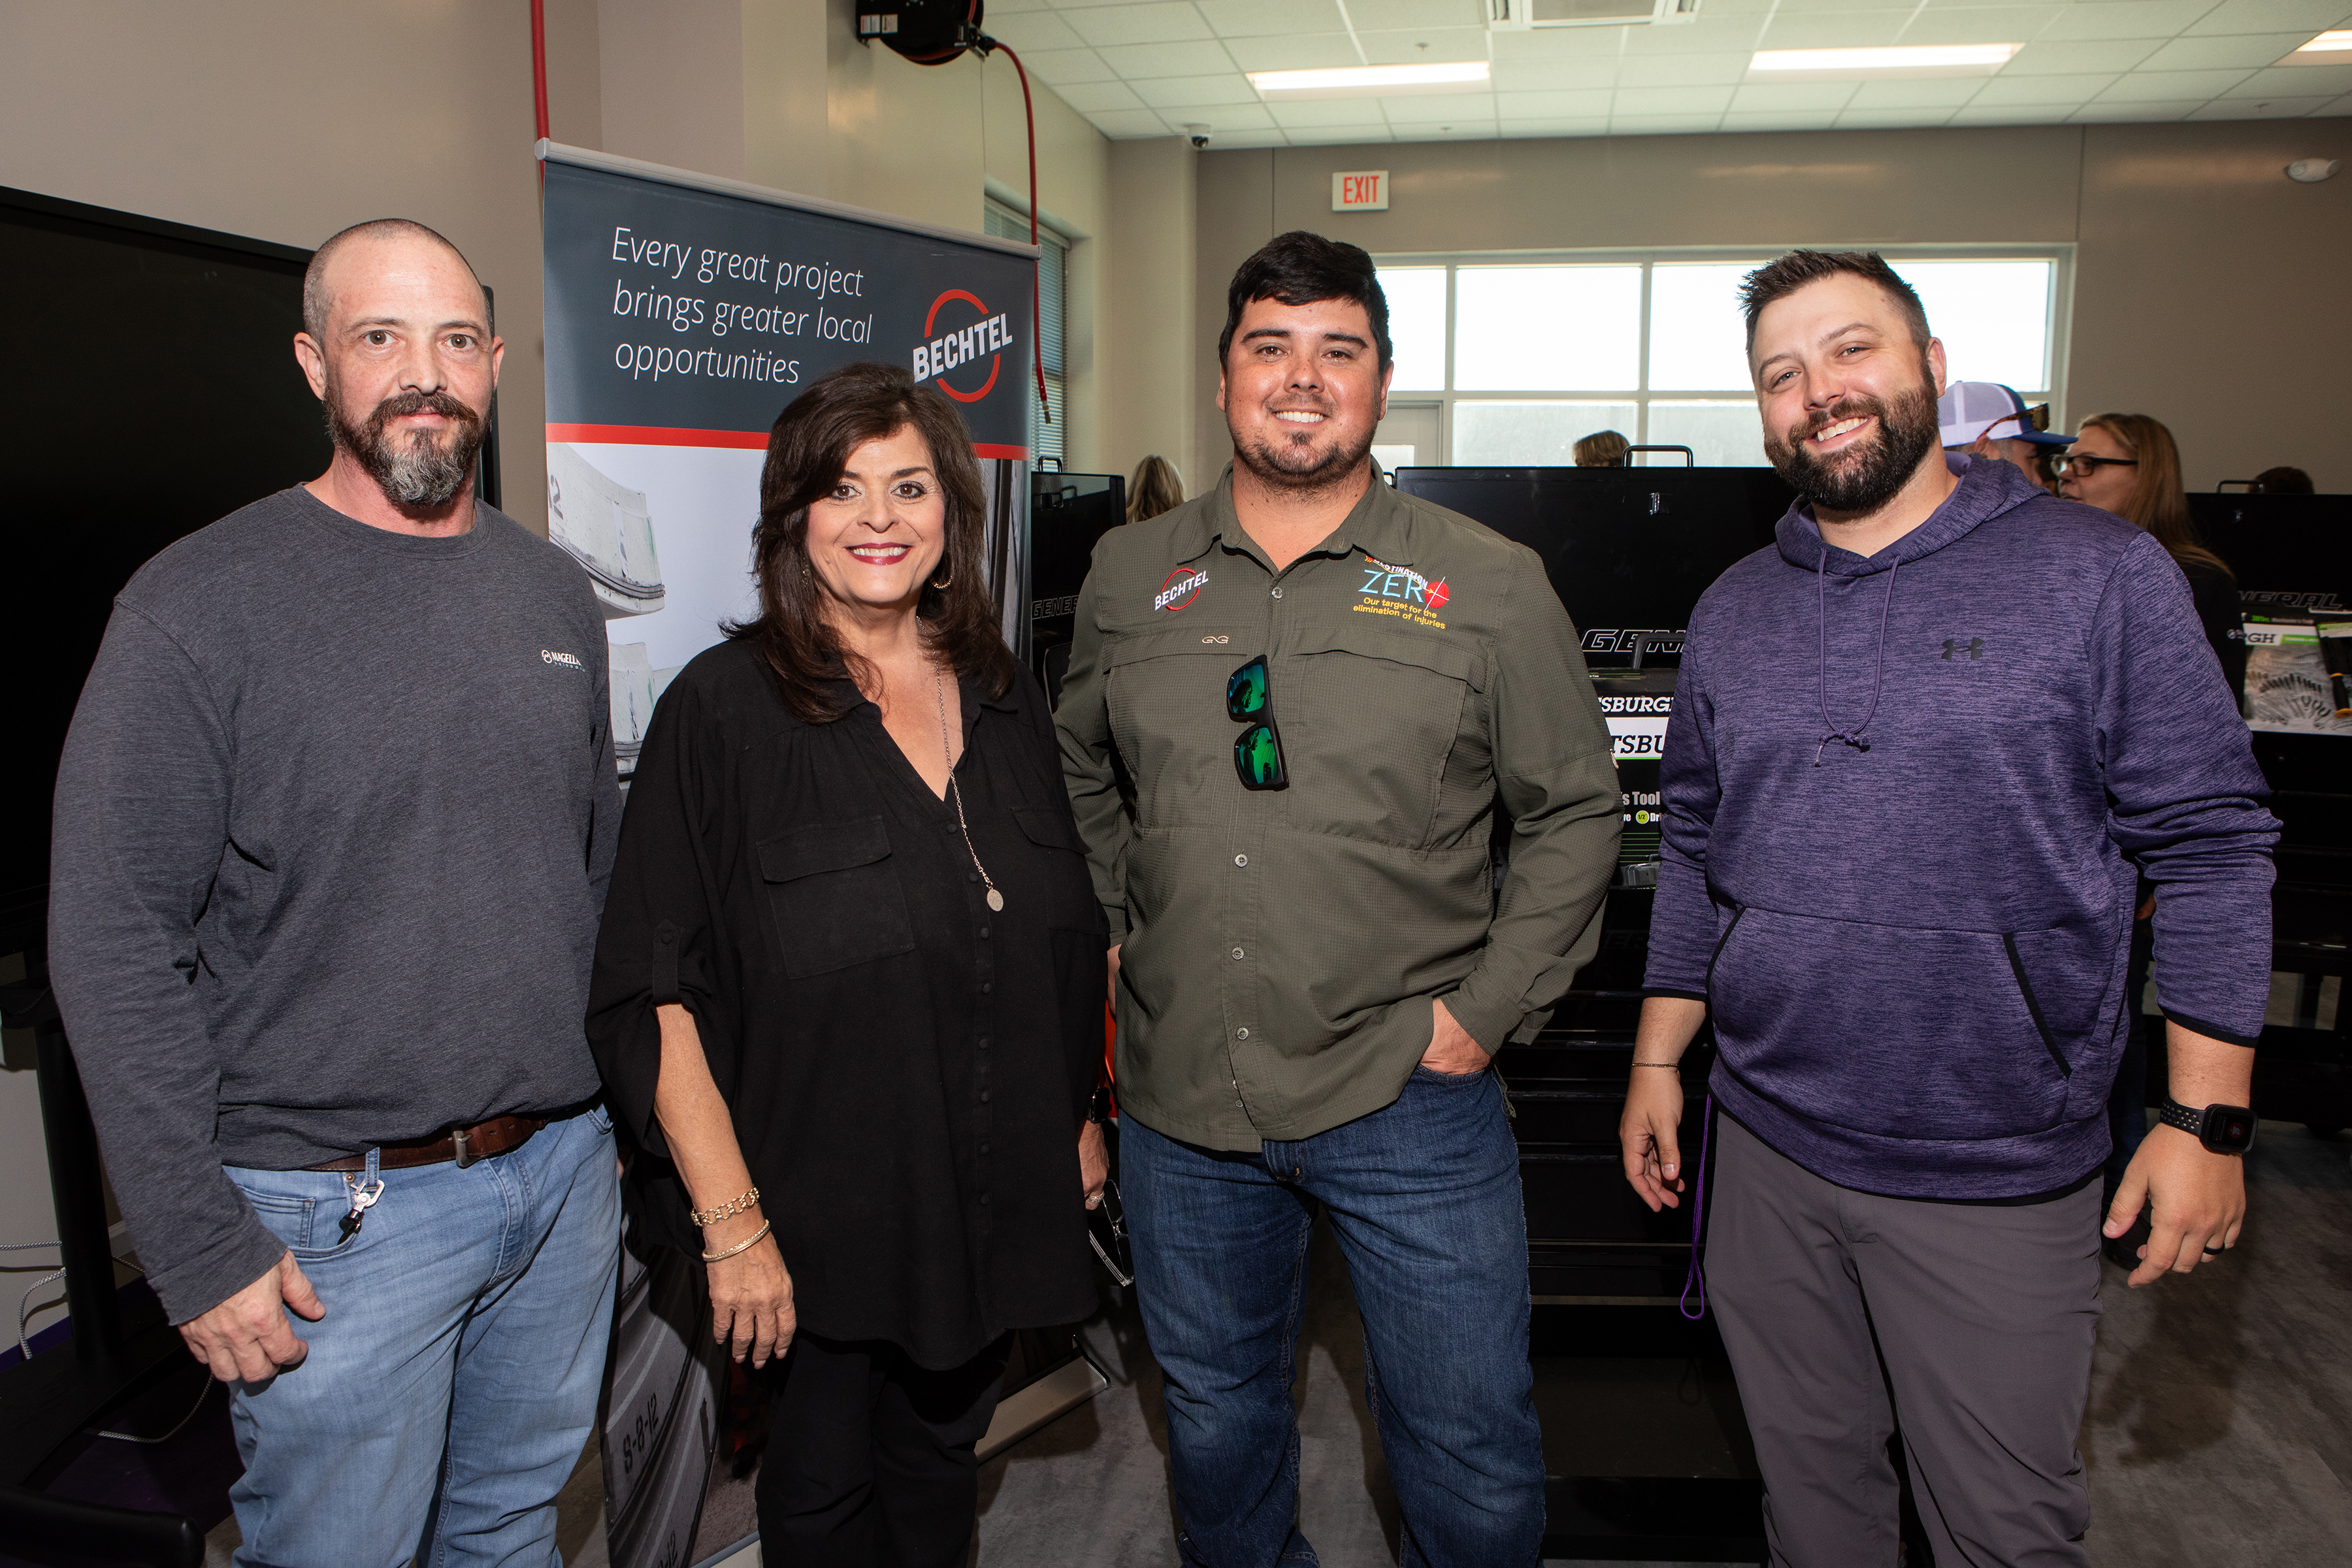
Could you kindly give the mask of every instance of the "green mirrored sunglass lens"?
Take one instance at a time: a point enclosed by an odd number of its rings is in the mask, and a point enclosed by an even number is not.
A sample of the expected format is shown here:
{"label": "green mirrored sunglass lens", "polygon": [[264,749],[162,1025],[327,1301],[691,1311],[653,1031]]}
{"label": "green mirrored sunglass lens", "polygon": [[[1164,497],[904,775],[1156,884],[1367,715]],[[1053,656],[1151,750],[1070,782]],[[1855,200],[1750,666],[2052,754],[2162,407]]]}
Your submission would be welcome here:
{"label": "green mirrored sunglass lens", "polygon": [[1247,717],[1262,711],[1265,705],[1268,688],[1268,676],[1263,661],[1255,661],[1234,672],[1229,682],[1228,702],[1230,710],[1235,717]]}
{"label": "green mirrored sunglass lens", "polygon": [[1279,750],[1271,730],[1264,726],[1257,726],[1245,732],[1236,744],[1236,757],[1249,781],[1257,784],[1268,784],[1280,775],[1281,766]]}

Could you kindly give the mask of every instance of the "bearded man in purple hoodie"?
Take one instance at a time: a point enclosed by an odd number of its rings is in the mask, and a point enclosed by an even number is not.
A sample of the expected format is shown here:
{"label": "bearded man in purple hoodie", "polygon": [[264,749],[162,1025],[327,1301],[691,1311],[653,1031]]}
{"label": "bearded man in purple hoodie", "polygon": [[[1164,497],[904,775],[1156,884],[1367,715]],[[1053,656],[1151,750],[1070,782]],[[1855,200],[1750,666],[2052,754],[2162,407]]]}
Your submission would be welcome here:
{"label": "bearded man in purple hoodie", "polygon": [[1685,1190],[1678,1059],[1710,1015],[1720,1055],[1707,1084],[1719,1116],[1706,1268],[1764,1477],[1773,1563],[1832,1568],[1895,1561],[1898,1483],[1887,1450],[1898,1421],[1917,1508],[1939,1563],[2080,1565],[2090,1506],[2077,1448],[2100,1305],[2100,1172],[2110,1144],[2105,1106],[2126,1035],[2126,977],[2137,876],[2155,885],[2156,972],[2168,1037],[2169,1099],[2105,1219],[2111,1237],[2151,1214],[2134,1287],[2223,1258],[2242,1225],[2252,1058],[2269,987],[2273,820],[2243,726],[2179,570],[2151,536],[2104,511],[2050,497],[2007,463],[1946,457],[1937,437],[1946,359],[1914,291],[1875,254],[1794,252],[1749,275],[1742,294],[1768,455],[1801,495],[1768,547],[1727,571],[1693,611],[1662,768],[1665,826],[1643,1015],[1622,1129],[1627,1178],[1654,1211]]}

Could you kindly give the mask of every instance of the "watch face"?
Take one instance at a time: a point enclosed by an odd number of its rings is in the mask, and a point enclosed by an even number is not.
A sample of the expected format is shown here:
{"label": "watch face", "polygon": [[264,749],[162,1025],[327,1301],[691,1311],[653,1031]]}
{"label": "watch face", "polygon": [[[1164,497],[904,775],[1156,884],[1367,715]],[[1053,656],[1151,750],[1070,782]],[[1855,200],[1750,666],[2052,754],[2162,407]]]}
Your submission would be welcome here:
{"label": "watch face", "polygon": [[2201,1139],[2209,1149],[2224,1152],[2242,1152],[2250,1147],[2253,1140],[2255,1119],[2252,1110],[2246,1108],[2214,1105],[2206,1110]]}

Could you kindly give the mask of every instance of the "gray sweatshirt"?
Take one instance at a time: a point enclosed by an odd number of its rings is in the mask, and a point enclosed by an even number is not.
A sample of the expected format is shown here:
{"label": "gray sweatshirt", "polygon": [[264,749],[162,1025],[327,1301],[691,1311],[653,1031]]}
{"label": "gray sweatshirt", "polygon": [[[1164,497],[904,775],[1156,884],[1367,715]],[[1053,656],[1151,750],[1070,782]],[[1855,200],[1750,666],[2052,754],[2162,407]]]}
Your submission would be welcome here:
{"label": "gray sweatshirt", "polygon": [[495,1116],[572,1107],[598,1092],[583,1026],[589,967],[620,815],[609,725],[606,635],[586,577],[566,556],[487,506],[461,538],[398,536],[342,515],[296,487],[257,503],[169,547],[123,588],[76,712],[57,783],[50,919],[50,971],[117,1194],[148,1277],[174,1323],[198,1315],[258,1278],[282,1252],[222,1167],[297,1168]]}

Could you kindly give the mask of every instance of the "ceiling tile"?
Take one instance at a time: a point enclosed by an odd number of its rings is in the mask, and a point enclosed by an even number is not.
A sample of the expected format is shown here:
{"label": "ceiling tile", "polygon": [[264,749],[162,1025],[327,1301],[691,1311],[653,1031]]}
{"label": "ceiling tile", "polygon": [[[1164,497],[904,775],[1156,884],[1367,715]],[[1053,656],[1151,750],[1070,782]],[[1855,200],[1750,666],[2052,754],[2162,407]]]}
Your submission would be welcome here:
{"label": "ceiling tile", "polygon": [[1178,76],[1223,74],[1234,68],[1234,63],[1223,45],[1213,41],[1118,46],[1095,51],[1121,77],[1129,79]]}
{"label": "ceiling tile", "polygon": [[2324,112],[2328,115],[2352,115],[2352,95],[2347,95],[2329,102]]}
{"label": "ceiling tile", "polygon": [[[1357,29],[1375,31],[1431,27],[1484,27],[1484,8],[1479,0],[1347,0],[1347,16]],[[1228,0],[1202,0],[1203,9]],[[1230,0],[1235,4],[1252,4],[1255,0]]]}
{"label": "ceiling tile", "polygon": [[1267,37],[1236,38],[1224,47],[1234,65],[1244,71],[1324,68],[1354,66],[1363,63],[1349,36],[1343,32],[1284,38]]}
{"label": "ceiling tile", "polygon": [[1612,121],[1628,116],[1719,114],[1729,107],[1733,90],[1728,85],[1706,87],[1618,89],[1612,106]]}
{"label": "ceiling tile", "polygon": [[1419,123],[1423,124],[1456,123],[1476,121],[1493,121],[1496,114],[1495,94],[1482,92],[1474,94],[1414,95],[1380,100],[1382,111],[1391,124]]}
{"label": "ceiling tile", "polygon": [[993,24],[1006,15],[1039,11],[1049,11],[1053,8],[1048,0],[997,0],[987,7],[992,32],[995,31]]}
{"label": "ceiling tile", "polygon": [[1877,10],[1895,10],[1906,13],[1915,10],[1921,0],[1780,0],[1777,14],[1828,12],[1855,12]]}
{"label": "ceiling tile", "polygon": [[1294,128],[1286,132],[1294,145],[1370,142],[1387,142],[1393,140],[1393,132],[1385,122],[1368,124],[1360,123],[1342,125]]}
{"label": "ceiling tile", "polygon": [[1897,43],[1907,17],[1900,12],[1886,11],[1794,14],[1785,8],[1773,16],[1756,47],[1766,49],[1868,47],[1888,46]]}
{"label": "ceiling tile", "polygon": [[1075,83],[1053,89],[1070,107],[1083,114],[1092,114],[1106,111],[1143,108],[1145,104],[1131,88],[1120,81],[1093,83]]}
{"label": "ceiling tile", "polygon": [[2304,28],[2308,36],[2340,25],[2346,15],[2345,0],[2224,0],[2181,30],[2190,35],[2242,34]]}
{"label": "ceiling tile", "polygon": [[2181,120],[2203,103],[2198,100],[2100,102],[2083,106],[2067,118],[2074,122],[2157,122]]}
{"label": "ceiling tile", "polygon": [[2325,112],[2332,100],[2325,97],[2258,100],[2218,99],[2191,113],[2189,118],[2194,120],[2240,120],[2307,117]]}
{"label": "ceiling tile", "polygon": [[1990,7],[1936,7],[1924,9],[1911,17],[1897,41],[1906,46],[2002,42],[2027,43],[2040,36],[2059,6],[2010,6]]}
{"label": "ceiling tile", "polygon": [[1035,53],[1085,47],[1085,43],[1059,16],[1048,11],[1032,11],[1003,16],[991,15],[989,31],[1022,54],[1024,64]]}
{"label": "ceiling tile", "polygon": [[1499,117],[1505,120],[1607,118],[1612,95],[1608,89],[1585,89],[1570,91],[1499,93],[1495,95]]}
{"label": "ceiling tile", "polygon": [[2032,42],[2002,68],[2001,76],[2053,75],[2129,70],[2162,45],[2162,39],[2142,39],[2099,42]]}
{"label": "ceiling tile", "polygon": [[1216,145],[1228,150],[1283,146],[1289,144],[1287,134],[1280,130],[1249,130],[1229,132],[1219,131]]}
{"label": "ceiling tile", "polygon": [[1023,55],[1023,64],[1048,85],[1058,87],[1067,83],[1089,82],[1117,79],[1117,73],[1091,49],[1075,49]]}
{"label": "ceiling tile", "polygon": [[1191,4],[1169,3],[1097,7],[1063,12],[1064,17],[1087,43],[1093,46],[1149,44],[1205,38],[1213,36]]}
{"label": "ceiling tile", "polygon": [[2226,96],[2234,97],[2304,97],[2317,94],[2336,95],[2352,89],[2352,63],[2334,65],[2275,68],[2256,71],[2229,90]]}
{"label": "ceiling tile", "polygon": [[1277,129],[1276,122],[1262,104],[1202,103],[1153,105],[1160,118],[1173,127],[1189,122],[1207,123],[1220,132],[1229,131]]}
{"label": "ceiling tile", "polygon": [[2097,102],[2150,102],[2168,100],[2201,100],[2221,95],[2244,79],[2249,73],[2242,70],[2158,71],[2137,71],[2127,74],[2099,94]]}
{"label": "ceiling tile", "polygon": [[1498,63],[1545,61],[1570,62],[1601,61],[1614,63],[1623,52],[1624,37],[1633,28],[1559,28],[1515,33],[1497,33],[1490,36],[1491,58]]}
{"label": "ceiling tile", "polygon": [[1576,118],[1561,120],[1523,121],[1506,118],[1497,122],[1501,136],[1517,139],[1545,137],[1586,137],[1606,135],[1610,124],[1606,118]]}
{"label": "ceiling tile", "polygon": [[1682,55],[1728,52],[1748,53],[1756,47],[1764,19],[1762,15],[1717,16],[1711,3],[1698,19],[1691,23],[1623,28],[1626,55]]}
{"label": "ceiling tile", "polygon": [[1989,107],[1997,105],[2072,103],[2086,101],[2121,78],[2112,73],[2081,75],[1997,77],[1986,82],[1969,101],[1974,107]]}
{"label": "ceiling tile", "polygon": [[1157,108],[1180,105],[1260,104],[1260,97],[1242,74],[1230,72],[1211,76],[1142,79],[1129,83],[1143,105]]}
{"label": "ceiling tile", "polygon": [[1719,128],[1725,132],[1766,132],[1827,128],[1832,121],[1832,114],[1822,111],[1797,112],[1742,112],[1736,110],[1723,115]]}
{"label": "ceiling tile", "polygon": [[1542,63],[1497,60],[1490,68],[1490,79],[1496,90],[1563,90],[1613,87],[1618,62],[1613,60],[1566,61]]}
{"label": "ceiling tile", "polygon": [[1329,125],[1359,124],[1378,114],[1377,100],[1359,99],[1332,99],[1269,102],[1265,106],[1276,124],[1286,130],[1300,130]]}
{"label": "ceiling tile", "polygon": [[1847,106],[1849,110],[1914,108],[1951,110],[1970,101],[1986,84],[1982,79],[1956,78],[1869,81],[1859,84]]}
{"label": "ceiling tile", "polygon": [[1710,16],[1765,16],[1779,9],[1780,0],[1706,0],[1704,8],[1705,15]]}
{"label": "ceiling tile", "polygon": [[2088,0],[2084,3],[2051,6],[2054,14],[2038,37],[2043,41],[2095,41],[2145,37],[2168,37],[2183,30],[2212,8],[2213,0]]}
{"label": "ceiling tile", "polygon": [[2064,122],[2079,105],[2074,102],[2049,104],[1972,104],[1955,110],[1947,123],[1954,126],[1996,124],[2056,124]]}
{"label": "ceiling tile", "polygon": [[1727,86],[1738,84],[1747,73],[1753,52],[1680,56],[1628,56],[1620,63],[1617,79],[1619,87],[1687,86]]}
{"label": "ceiling tile", "polygon": [[2305,33],[2273,33],[2242,36],[2186,37],[2168,42],[2142,62],[2138,68],[2145,70],[2177,70],[2207,68],[2266,67],[2300,47],[2311,36]]}
{"label": "ceiling tile", "polygon": [[1883,108],[1865,110],[1850,109],[1840,114],[1834,124],[1839,129],[1889,129],[1942,125],[1948,123],[1954,110],[1951,105],[1913,109]]}
{"label": "ceiling tile", "polygon": [[1198,8],[1216,35],[1226,37],[1291,35],[1346,31],[1347,20],[1336,0],[1197,0]]}
{"label": "ceiling tile", "polygon": [[1855,92],[1857,84],[1850,82],[1808,82],[1801,83],[1748,83],[1735,91],[1731,106],[1734,110],[1744,113],[1805,111],[1819,114],[1842,109]]}
{"label": "ceiling tile", "polygon": [[1148,137],[1171,135],[1173,130],[1150,110],[1099,111],[1087,116],[1090,122],[1106,134],[1114,137]]}
{"label": "ceiling tile", "polygon": [[1623,116],[1612,116],[1610,133],[1614,136],[1699,133],[1710,132],[1717,129],[1721,117],[1715,115]]}
{"label": "ceiling tile", "polygon": [[1386,65],[1450,62],[1486,59],[1486,33],[1482,28],[1433,29],[1357,33],[1368,63]]}

